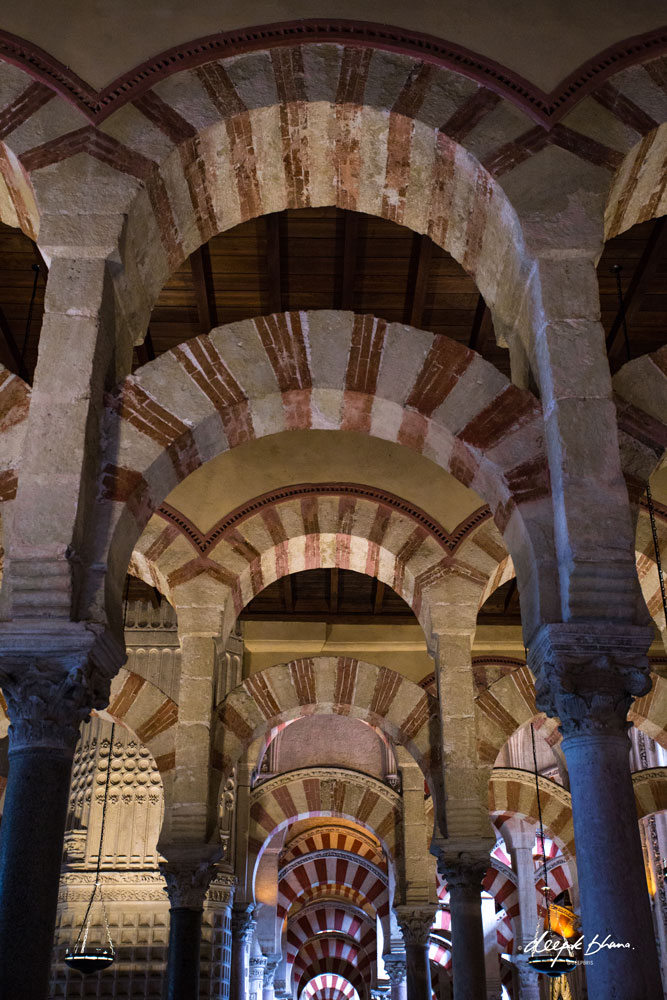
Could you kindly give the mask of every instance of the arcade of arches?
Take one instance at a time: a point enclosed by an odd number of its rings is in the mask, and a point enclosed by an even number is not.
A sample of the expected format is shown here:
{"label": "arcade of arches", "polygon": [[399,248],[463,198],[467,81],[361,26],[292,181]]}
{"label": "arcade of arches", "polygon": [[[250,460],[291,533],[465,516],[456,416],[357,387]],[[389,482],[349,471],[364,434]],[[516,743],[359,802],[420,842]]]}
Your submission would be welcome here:
{"label": "arcade of arches", "polygon": [[[272,4],[253,0],[237,22],[200,0],[185,5],[116,3],[95,25],[79,0],[42,6],[8,0],[0,17],[0,503],[2,546],[0,627],[0,1000],[281,1000],[656,1000],[667,991],[667,630],[654,537],[667,562],[667,36],[658,2],[609,0],[597,18],[518,0],[509,34],[490,0],[452,0],[450,24],[427,0],[382,6],[383,26],[354,20],[353,4],[281,4],[303,20],[272,23]],[[529,944],[544,925],[547,901],[589,952],[566,977],[549,981],[528,964]],[[87,977],[65,964],[100,874],[87,943],[102,947],[108,922],[116,961]]]}

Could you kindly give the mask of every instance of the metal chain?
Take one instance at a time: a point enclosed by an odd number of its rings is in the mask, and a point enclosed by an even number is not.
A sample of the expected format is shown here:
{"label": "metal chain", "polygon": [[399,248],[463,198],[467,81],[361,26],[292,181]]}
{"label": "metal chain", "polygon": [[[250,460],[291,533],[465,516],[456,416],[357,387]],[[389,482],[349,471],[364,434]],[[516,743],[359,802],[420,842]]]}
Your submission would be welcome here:
{"label": "metal chain", "polygon": [[113,750],[113,744],[115,732],[115,721],[112,725],[109,743],[109,754],[106,777],[99,845],[94,887],[74,948],[75,953],[79,945],[82,934],[84,935],[81,950],[85,949],[90,925],[90,914],[98,888],[106,932],[110,947],[113,948],[107,916],[106,909],[103,898],[100,879],[107,808]]}
{"label": "metal chain", "polygon": [[662,599],[663,609],[665,616],[665,624],[667,628],[667,597],[662,566],[658,535],[653,500],[649,482],[647,480],[646,487],[646,494],[654,548],[656,564],[659,580]]}
{"label": "metal chain", "polygon": [[543,822],[541,804],[535,738],[534,726],[531,722],[531,734],[532,750],[536,791],[537,799],[540,834],[543,857],[543,869],[545,902],[547,917],[548,930],[551,931],[550,910],[548,896],[548,868],[547,863]]}

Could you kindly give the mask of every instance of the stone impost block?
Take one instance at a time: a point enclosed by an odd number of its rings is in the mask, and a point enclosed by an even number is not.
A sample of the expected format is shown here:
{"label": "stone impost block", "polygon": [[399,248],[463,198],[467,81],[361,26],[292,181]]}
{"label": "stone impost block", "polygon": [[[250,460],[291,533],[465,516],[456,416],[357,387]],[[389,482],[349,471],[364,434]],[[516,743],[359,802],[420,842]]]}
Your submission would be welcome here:
{"label": "stone impost block", "polygon": [[653,637],[652,627],[616,625],[610,622],[599,623],[565,624],[559,623],[543,626],[531,641],[528,658],[529,666],[536,679],[537,707],[551,717],[559,717],[562,735],[603,732],[622,734],[630,727],[627,714],[633,699],[650,691],[651,682],[647,652]]}

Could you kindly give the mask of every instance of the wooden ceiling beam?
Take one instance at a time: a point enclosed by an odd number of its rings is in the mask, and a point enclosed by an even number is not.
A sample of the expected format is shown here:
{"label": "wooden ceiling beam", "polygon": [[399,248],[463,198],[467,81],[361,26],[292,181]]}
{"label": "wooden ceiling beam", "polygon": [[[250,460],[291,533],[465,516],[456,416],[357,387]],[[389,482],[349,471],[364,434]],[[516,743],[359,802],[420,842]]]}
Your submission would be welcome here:
{"label": "wooden ceiling beam", "polygon": [[266,259],[268,282],[268,297],[269,313],[278,313],[283,312],[281,273],[280,230],[280,213],[274,213],[266,216],[266,234],[267,238]]}
{"label": "wooden ceiling beam", "polygon": [[146,335],[142,344],[136,346],[135,349],[139,366],[142,366],[156,359],[156,354],[154,348],[150,328],[148,328]]}
{"label": "wooden ceiling beam", "polygon": [[477,301],[468,345],[469,349],[476,351],[481,354],[483,345],[482,326],[486,311],[486,304],[482,295],[480,294]]}
{"label": "wooden ceiling beam", "polygon": [[205,334],[218,325],[214,288],[212,281],[209,246],[205,243],[190,255],[190,263],[197,306],[200,333]]}
{"label": "wooden ceiling beam", "polygon": [[286,611],[286,613],[290,615],[294,613],[294,607],[295,603],[294,598],[294,589],[291,575],[287,575],[282,578],[282,583],[283,599]]}
{"label": "wooden ceiling beam", "polygon": [[629,330],[630,325],[641,305],[641,295],[653,277],[658,267],[661,253],[667,242],[667,232],[666,217],[662,217],[656,220],[639,261],[633,273],[606,339],[606,345],[607,351],[611,358],[613,352],[614,359],[619,359],[622,354],[622,348],[613,349],[618,333],[622,328],[624,315]]}
{"label": "wooden ceiling beam", "polygon": [[406,313],[408,323],[417,328],[422,327],[426,292],[432,256],[433,245],[431,239],[425,235],[417,236],[418,242],[417,263],[412,282],[409,282],[406,297]]}
{"label": "wooden ceiling beam", "polygon": [[333,568],[330,572],[330,610],[333,615],[338,614],[339,602],[339,568]]}
{"label": "wooden ceiling beam", "polygon": [[376,578],[376,583],[373,607],[373,613],[377,615],[381,614],[385,595],[385,584]]}
{"label": "wooden ceiling beam", "polygon": [[358,213],[351,211],[344,211],[344,229],[342,271],[342,278],[337,307],[343,310],[354,310],[354,291],[358,252],[359,218]]}
{"label": "wooden ceiling beam", "polygon": [[18,374],[24,381],[28,382],[28,373],[21,352],[18,347],[16,340],[2,308],[0,308],[0,331],[3,337],[5,345],[12,360],[13,366]]}

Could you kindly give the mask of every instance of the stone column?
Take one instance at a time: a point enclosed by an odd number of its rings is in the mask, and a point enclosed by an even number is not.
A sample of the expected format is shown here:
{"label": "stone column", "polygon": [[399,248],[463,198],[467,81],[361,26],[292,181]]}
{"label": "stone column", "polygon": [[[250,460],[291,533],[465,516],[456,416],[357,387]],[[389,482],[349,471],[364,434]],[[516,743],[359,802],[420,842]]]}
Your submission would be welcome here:
{"label": "stone column", "polygon": [[0,655],[0,684],[7,702],[11,725],[9,731],[9,769],[0,840],[0,997],[44,1000],[48,995],[49,975],[73,756],[81,722],[89,716],[92,707],[102,708],[108,704],[110,678],[125,659],[121,647],[104,632],[70,622],[60,624],[34,623],[29,630],[14,623],[2,626],[3,651]]}
{"label": "stone column", "polygon": [[481,903],[481,883],[489,864],[488,850],[475,853],[441,854],[438,863],[438,870],[445,879],[450,896],[452,951],[452,972],[454,1000],[486,1000],[485,950]]}
{"label": "stone column", "polygon": [[267,963],[267,959],[257,947],[249,957],[249,1000],[262,1000],[263,990],[264,976]]}
{"label": "stone column", "polygon": [[391,1000],[408,1000],[406,976],[407,972],[406,955],[396,955],[390,954],[383,956],[384,967],[391,984]]}
{"label": "stone column", "polygon": [[525,947],[535,936],[538,926],[537,898],[535,884],[535,866],[533,855],[536,833],[536,827],[534,823],[512,816],[503,823],[502,833],[511,858],[513,871],[516,876],[519,902],[519,912],[514,922],[515,928],[515,951],[513,957],[515,969],[514,980],[519,1000],[540,1000],[538,975],[527,963],[527,957],[523,953]]}
{"label": "stone column", "polygon": [[420,1000],[431,997],[431,981],[429,955],[429,934],[434,920],[436,906],[404,906],[393,907],[403,934],[405,944],[407,987],[407,1000]]}
{"label": "stone column", "polygon": [[280,960],[280,956],[267,957],[264,973],[262,1000],[274,1000],[275,994],[275,978]]}
{"label": "stone column", "polygon": [[253,918],[254,905],[246,905],[244,906],[234,906],[232,913],[232,955],[230,989],[230,1000],[247,1000],[246,989],[248,978],[248,972],[247,951],[256,927],[256,922]]}
{"label": "stone column", "polygon": [[[611,624],[556,624],[543,626],[530,643],[529,662],[536,679],[538,707],[561,720],[562,746],[568,764],[581,903],[582,923],[588,953],[586,971],[589,1000],[654,1000],[662,991],[630,769],[627,713],[633,698],[648,692],[650,684],[646,652],[652,637],[652,629]],[[592,952],[597,943],[606,941],[618,946]]]}
{"label": "stone column", "polygon": [[202,920],[205,895],[214,872],[213,860],[210,856],[202,858],[200,852],[190,851],[160,864],[162,873],[166,881],[170,904],[170,921],[168,957],[164,993],[165,1000],[198,1000]]}

